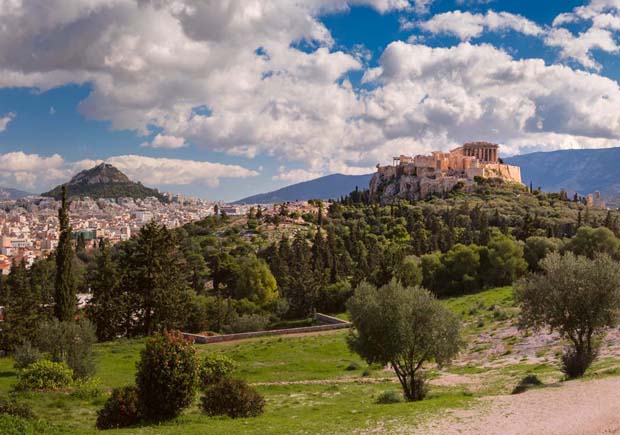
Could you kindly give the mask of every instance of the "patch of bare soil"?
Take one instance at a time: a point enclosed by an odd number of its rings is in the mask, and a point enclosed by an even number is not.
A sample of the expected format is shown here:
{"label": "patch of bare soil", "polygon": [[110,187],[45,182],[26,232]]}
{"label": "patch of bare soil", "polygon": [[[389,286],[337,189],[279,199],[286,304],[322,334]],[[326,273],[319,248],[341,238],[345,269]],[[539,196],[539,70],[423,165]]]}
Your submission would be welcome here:
{"label": "patch of bare soil", "polygon": [[620,378],[611,377],[589,381],[572,381],[526,392],[518,395],[496,396],[486,397],[480,400],[479,404],[470,409],[450,411],[419,428],[409,431],[403,427],[403,433],[426,435],[501,435],[603,435],[620,434]]}

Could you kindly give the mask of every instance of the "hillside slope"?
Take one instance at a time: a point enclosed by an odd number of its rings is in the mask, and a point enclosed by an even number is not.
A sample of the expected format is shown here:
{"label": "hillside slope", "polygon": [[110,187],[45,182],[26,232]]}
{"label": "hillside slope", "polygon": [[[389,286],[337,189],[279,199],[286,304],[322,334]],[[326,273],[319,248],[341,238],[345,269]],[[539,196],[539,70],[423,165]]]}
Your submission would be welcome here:
{"label": "hillside slope", "polygon": [[[162,201],[165,199],[156,189],[152,189],[144,186],[138,182],[133,182],[124,174],[119,170],[110,164],[103,163],[90,169],[82,171],[77,174],[67,183],[68,197],[83,197],[87,196],[94,199],[103,198],[109,198],[130,197],[136,199],[150,197],[155,197]],[[41,194],[43,196],[52,197],[56,199],[60,199],[62,186],[61,184],[50,191]]]}
{"label": "hillside slope", "polygon": [[319,199],[336,199],[353,191],[357,186],[360,190],[367,189],[373,174],[359,175],[353,175],[333,174],[312,180],[287,186],[278,190],[262,194],[255,195],[238,200],[236,203],[257,204],[288,202],[300,200]]}
{"label": "hillside slope", "polygon": [[549,152],[540,152],[516,156],[504,159],[509,164],[520,166],[523,182],[528,185],[531,181],[535,188],[539,186],[546,191],[557,191],[561,189],[582,194],[587,194],[598,190],[605,196],[613,196],[620,195],[620,172],[618,168],[620,164],[620,148],[609,148],[607,149],[587,149],[564,150]]}

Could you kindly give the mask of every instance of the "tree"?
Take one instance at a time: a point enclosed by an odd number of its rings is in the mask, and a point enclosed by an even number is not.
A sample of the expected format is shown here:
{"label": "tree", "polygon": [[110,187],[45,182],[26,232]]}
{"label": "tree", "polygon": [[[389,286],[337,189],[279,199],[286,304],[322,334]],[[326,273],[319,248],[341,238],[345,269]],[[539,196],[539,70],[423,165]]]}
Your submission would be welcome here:
{"label": "tree", "polygon": [[99,247],[99,252],[94,263],[90,267],[88,273],[88,282],[93,295],[87,308],[88,317],[93,321],[96,329],[96,334],[99,341],[106,341],[111,340],[122,333],[123,314],[126,310],[125,303],[126,296],[121,292],[119,275],[116,264],[113,260],[110,248],[105,240],[101,240]]}
{"label": "tree", "polygon": [[152,221],[141,228],[134,242],[126,246],[123,260],[124,264],[122,287],[131,296],[135,311],[134,315],[143,334],[150,335],[154,332],[181,328],[184,324],[187,316],[187,307],[189,300],[189,288],[184,271],[186,267],[183,257],[177,246],[174,233]]}
{"label": "tree", "polygon": [[69,223],[67,196],[67,190],[66,185],[62,185],[62,190],[61,207],[58,214],[60,229],[60,234],[58,246],[56,252],[55,302],[54,311],[55,317],[61,321],[65,321],[72,320],[75,313],[77,301],[75,279],[73,272],[73,261],[72,230]]}
{"label": "tree", "polygon": [[419,286],[422,282],[422,270],[420,266],[420,261],[417,257],[413,256],[406,256],[400,264],[396,269],[395,277],[400,281],[403,286],[408,287],[412,287]]}
{"label": "tree", "polygon": [[568,252],[563,255],[553,252],[540,262],[542,273],[530,275],[519,282],[515,288],[515,297],[521,307],[520,323],[522,328],[538,329],[545,326],[557,332],[571,343],[565,350],[562,360],[563,371],[571,378],[582,376],[595,358],[597,354],[597,338],[604,334],[605,328],[618,325],[620,306],[620,266],[608,256],[604,255],[591,259]]}
{"label": "tree", "polygon": [[239,269],[233,287],[233,294],[237,299],[246,298],[261,305],[274,301],[278,298],[277,283],[267,264],[264,260],[257,258],[254,254],[244,258],[239,261]]}
{"label": "tree", "polygon": [[31,286],[28,279],[28,272],[26,268],[24,260],[18,263],[14,262],[11,267],[10,273],[6,280],[5,319],[2,333],[3,339],[2,347],[6,350],[12,350],[19,344],[32,341],[36,331],[36,326],[39,315],[40,307],[39,299],[33,294]]}
{"label": "tree", "polygon": [[136,381],[140,409],[145,418],[153,420],[164,420],[173,418],[179,415],[182,410],[190,406],[194,398],[199,376],[199,362],[196,355],[196,351],[190,342],[184,339],[180,332],[172,333],[156,334],[147,341],[146,347],[141,353],[141,359],[137,364]]}
{"label": "tree", "polygon": [[390,364],[395,371],[408,401],[422,400],[425,395],[426,386],[422,372],[424,362],[434,361],[439,364],[447,363],[458,353],[461,342],[459,336],[459,322],[455,315],[434,298],[430,292],[420,287],[406,288],[393,279],[390,283],[378,289],[367,282],[360,283],[347,305],[354,328],[348,339],[349,348],[357,353],[369,363]]}
{"label": "tree", "polygon": [[524,257],[528,264],[529,269],[532,271],[540,271],[539,262],[551,252],[555,252],[559,250],[561,241],[559,239],[535,236],[527,238],[524,248]]}
{"label": "tree", "polygon": [[451,250],[444,254],[441,261],[442,266],[438,272],[439,276],[439,285],[442,290],[451,295],[468,293],[478,290],[480,287],[478,272],[480,265],[480,256],[479,247],[475,245],[466,246],[461,244],[456,244]]}
{"label": "tree", "polygon": [[620,254],[620,239],[617,238],[612,231],[604,227],[600,227],[595,229],[590,227],[586,226],[579,228],[575,236],[565,245],[565,249],[571,251],[577,255],[581,255],[592,258],[599,253],[604,253],[612,257],[617,258]]}
{"label": "tree", "polygon": [[502,234],[493,237],[488,245],[488,254],[489,268],[487,271],[488,281],[491,285],[498,286],[512,284],[516,279],[524,274],[527,270],[527,262],[523,259],[524,253],[522,244],[511,238]]}

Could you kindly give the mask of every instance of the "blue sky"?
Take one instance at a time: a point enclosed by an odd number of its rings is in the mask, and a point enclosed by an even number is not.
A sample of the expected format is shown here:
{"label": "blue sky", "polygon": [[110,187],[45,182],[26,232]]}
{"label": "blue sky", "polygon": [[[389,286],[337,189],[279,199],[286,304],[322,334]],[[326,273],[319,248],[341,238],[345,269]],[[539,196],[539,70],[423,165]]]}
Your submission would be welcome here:
{"label": "blue sky", "polygon": [[357,174],[370,172],[376,163],[389,161],[394,153],[412,154],[450,148],[467,140],[490,140],[501,144],[504,155],[565,148],[591,148],[620,146],[620,0],[564,1],[500,0],[308,0],[295,2],[285,0],[167,1],[138,3],[134,0],[50,0],[42,5],[18,1],[0,14],[0,185],[39,192],[102,160],[111,161],[132,178],[167,191],[181,192],[206,198],[232,200],[334,172]]}

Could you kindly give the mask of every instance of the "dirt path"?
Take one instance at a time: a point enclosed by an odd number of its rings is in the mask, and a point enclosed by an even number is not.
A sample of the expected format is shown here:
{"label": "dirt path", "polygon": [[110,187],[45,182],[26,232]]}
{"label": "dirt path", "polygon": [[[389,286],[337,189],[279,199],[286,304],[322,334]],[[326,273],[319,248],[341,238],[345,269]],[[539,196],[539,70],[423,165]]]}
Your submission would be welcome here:
{"label": "dirt path", "polygon": [[516,395],[498,396],[482,398],[479,404],[468,410],[451,411],[442,417],[437,417],[423,427],[408,433],[419,435],[576,435],[605,435],[620,434],[620,378],[611,377],[590,381],[572,381]]}

